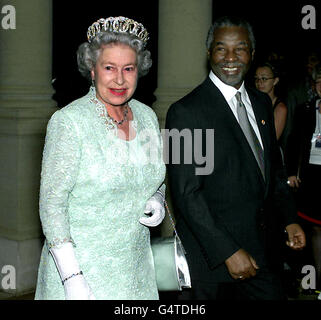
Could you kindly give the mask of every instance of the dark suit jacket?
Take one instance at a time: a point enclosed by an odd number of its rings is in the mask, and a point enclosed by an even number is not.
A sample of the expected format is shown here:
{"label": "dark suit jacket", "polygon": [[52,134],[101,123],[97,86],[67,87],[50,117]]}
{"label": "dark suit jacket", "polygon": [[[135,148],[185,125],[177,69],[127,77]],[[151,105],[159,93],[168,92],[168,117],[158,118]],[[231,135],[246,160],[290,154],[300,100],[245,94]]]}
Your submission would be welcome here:
{"label": "dark suit jacket", "polygon": [[[285,150],[285,160],[288,176],[299,176],[301,180],[300,187],[296,189],[295,196],[298,210],[311,218],[315,218],[320,220],[320,208],[319,203],[314,199],[317,199],[319,195],[314,193],[314,189],[313,187],[318,179],[318,172],[311,171],[311,167],[309,163],[311,148],[311,141],[317,122],[315,105],[316,107],[316,101],[320,98],[314,98],[313,100],[298,106],[295,113],[293,129],[289,136]],[[311,179],[313,175],[313,181]]]}
{"label": "dark suit jacket", "polygon": [[311,141],[313,134],[315,130],[316,122],[316,112],[315,108],[316,102],[319,98],[316,98],[306,103],[302,104],[297,107],[294,119],[294,125],[292,130],[289,136],[285,151],[285,159],[288,176],[297,176],[298,171],[300,165],[300,178],[304,177],[305,171],[309,163],[310,154],[311,148]]}
{"label": "dark suit jacket", "polygon": [[[266,181],[264,181],[256,160],[244,135],[239,125],[222,94],[208,77],[203,83],[186,96],[171,106],[167,114],[166,129],[203,129],[203,151],[206,146],[205,139],[205,129],[214,129],[214,171],[209,175],[195,175],[195,160],[190,164],[171,164],[172,144],[169,142],[169,157],[168,172],[174,212],[177,217],[177,229],[187,253],[187,257],[191,270],[192,278],[209,282],[216,282],[232,280],[225,265],[224,261],[239,249],[243,248],[255,258],[260,267],[267,265],[265,253],[267,239],[274,239],[267,237],[267,232],[279,223],[278,231],[282,231],[285,226],[295,221],[296,212],[281,164],[275,133],[271,102],[268,96],[254,89],[246,88],[248,92],[263,142],[265,155],[265,167]],[[271,204],[277,199],[278,210],[271,211]],[[181,160],[184,154],[183,142],[180,146]],[[282,210],[282,218],[277,214]]]}

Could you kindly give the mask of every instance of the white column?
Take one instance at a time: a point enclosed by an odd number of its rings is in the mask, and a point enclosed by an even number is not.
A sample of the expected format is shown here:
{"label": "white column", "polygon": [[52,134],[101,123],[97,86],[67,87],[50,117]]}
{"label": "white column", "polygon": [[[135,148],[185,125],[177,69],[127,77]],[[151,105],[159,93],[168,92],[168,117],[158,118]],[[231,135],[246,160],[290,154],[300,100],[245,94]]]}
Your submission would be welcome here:
{"label": "white column", "polygon": [[[12,265],[16,272],[16,285],[14,290],[8,290],[17,295],[34,290],[42,241],[42,235],[38,209],[41,162],[45,131],[47,122],[52,113],[56,110],[55,103],[51,98],[54,92],[51,83],[52,49],[52,0],[14,0],[6,1],[0,0],[0,8],[8,4],[12,5],[15,9],[16,17],[16,29],[7,29],[0,27],[0,131],[0,239],[0,272],[5,265]],[[1,282],[0,273],[0,291],[5,291]]]}
{"label": "white column", "polygon": [[[212,22],[212,0],[159,0],[159,7],[158,70],[157,88],[155,94],[157,101],[152,105],[158,117],[161,129],[165,127],[165,123],[167,111],[170,105],[185,95],[202,82],[208,74],[207,61],[206,37]],[[173,231],[167,214],[162,227],[162,235],[168,235]],[[176,216],[172,209],[169,189],[167,187],[167,200],[173,216]]]}
{"label": "white column", "polygon": [[206,42],[207,33],[212,21],[212,0],[159,0],[159,20],[158,61],[158,86],[155,92],[157,100],[154,104],[153,108],[159,117],[160,125],[163,128],[165,124],[166,113],[170,105],[186,94],[203,81],[207,74],[207,58],[205,40]]}

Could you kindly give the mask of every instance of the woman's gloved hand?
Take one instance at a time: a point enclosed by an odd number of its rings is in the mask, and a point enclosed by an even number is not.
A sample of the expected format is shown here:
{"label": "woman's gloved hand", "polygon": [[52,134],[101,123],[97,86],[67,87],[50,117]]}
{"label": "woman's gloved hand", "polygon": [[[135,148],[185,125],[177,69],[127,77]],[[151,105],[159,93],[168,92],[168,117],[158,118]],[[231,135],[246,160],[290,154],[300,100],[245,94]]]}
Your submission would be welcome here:
{"label": "woman's gloved hand", "polygon": [[66,281],[65,280],[64,287],[66,300],[96,300],[84,276],[82,274],[71,278]]}
{"label": "woman's gloved hand", "polygon": [[95,300],[95,298],[79,266],[72,243],[68,242],[59,247],[50,249],[50,252],[54,260],[61,278],[64,287],[66,300]]}
{"label": "woman's gloved hand", "polygon": [[151,198],[147,201],[144,212],[146,214],[151,214],[151,216],[149,217],[143,217],[139,219],[139,222],[144,225],[150,227],[154,227],[160,224],[163,220],[165,216],[165,209],[164,205],[165,197],[165,189],[166,187],[164,183]]}

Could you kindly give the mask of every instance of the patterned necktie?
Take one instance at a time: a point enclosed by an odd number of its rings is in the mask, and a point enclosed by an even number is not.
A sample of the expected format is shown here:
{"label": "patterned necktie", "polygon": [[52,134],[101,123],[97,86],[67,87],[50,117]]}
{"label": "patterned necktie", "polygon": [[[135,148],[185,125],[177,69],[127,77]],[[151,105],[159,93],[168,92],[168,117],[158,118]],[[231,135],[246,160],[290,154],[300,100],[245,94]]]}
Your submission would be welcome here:
{"label": "patterned necktie", "polygon": [[264,179],[265,179],[264,160],[264,152],[259,141],[257,136],[248,118],[246,108],[241,99],[241,93],[237,92],[235,96],[237,100],[237,111],[239,122],[239,123],[248,142],[253,152],[258,164]]}

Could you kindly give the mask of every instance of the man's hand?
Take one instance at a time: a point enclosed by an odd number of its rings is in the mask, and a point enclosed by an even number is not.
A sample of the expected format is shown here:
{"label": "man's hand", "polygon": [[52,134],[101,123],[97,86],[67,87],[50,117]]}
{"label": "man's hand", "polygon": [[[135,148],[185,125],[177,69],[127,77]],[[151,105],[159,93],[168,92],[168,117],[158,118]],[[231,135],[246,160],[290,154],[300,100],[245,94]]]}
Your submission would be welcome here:
{"label": "man's hand", "polygon": [[300,225],[295,223],[289,225],[285,228],[288,235],[288,241],[286,241],[286,244],[291,248],[295,250],[300,250],[304,248],[306,244],[306,239],[305,234]]}
{"label": "man's hand", "polygon": [[299,185],[301,182],[300,178],[295,176],[289,176],[288,178],[288,182],[287,182],[290,187],[295,188],[299,188]]}
{"label": "man's hand", "polygon": [[238,280],[242,280],[247,278],[254,277],[256,274],[256,270],[259,269],[258,264],[257,266],[256,262],[252,256],[243,249],[241,248],[231,256],[227,259],[226,258],[225,263],[231,276],[235,279]]}

